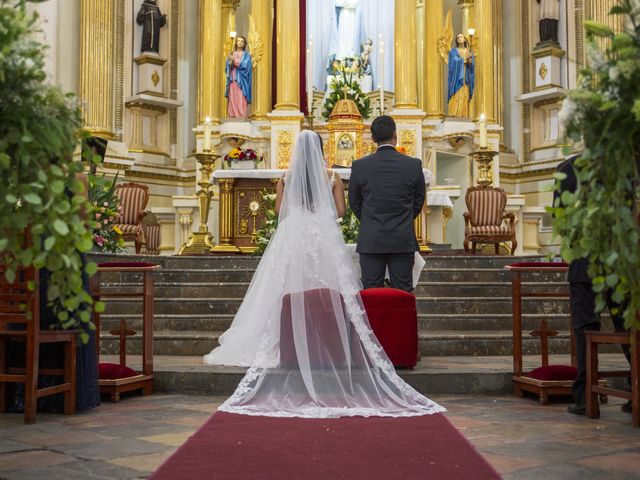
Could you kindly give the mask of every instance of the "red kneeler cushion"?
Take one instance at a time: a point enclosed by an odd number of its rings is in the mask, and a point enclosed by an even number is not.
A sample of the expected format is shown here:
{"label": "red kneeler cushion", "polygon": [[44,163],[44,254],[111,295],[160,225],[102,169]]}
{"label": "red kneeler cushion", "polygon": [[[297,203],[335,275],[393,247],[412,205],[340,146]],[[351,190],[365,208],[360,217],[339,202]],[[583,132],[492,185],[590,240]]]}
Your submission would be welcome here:
{"label": "red kneeler cushion", "polygon": [[99,379],[106,379],[111,380],[118,379],[127,378],[135,376],[140,375],[139,373],[129,367],[118,364],[110,363],[99,363],[98,367],[99,375]]}
{"label": "red kneeler cushion", "polygon": [[415,367],[418,359],[418,336],[416,303],[415,296],[410,293],[401,290],[390,288],[374,288],[361,291],[360,294],[372,329],[380,343],[393,365],[399,367]]}
{"label": "red kneeler cushion", "polygon": [[525,374],[525,376],[538,380],[545,381],[566,381],[570,380],[573,381],[577,376],[577,371],[576,367],[565,365],[549,365],[536,368],[530,372]]}

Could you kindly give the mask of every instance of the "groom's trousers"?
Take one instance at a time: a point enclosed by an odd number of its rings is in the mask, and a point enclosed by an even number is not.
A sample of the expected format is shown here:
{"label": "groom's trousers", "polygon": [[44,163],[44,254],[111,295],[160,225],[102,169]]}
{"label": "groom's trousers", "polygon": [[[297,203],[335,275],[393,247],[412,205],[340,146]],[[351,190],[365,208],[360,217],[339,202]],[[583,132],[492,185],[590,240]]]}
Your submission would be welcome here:
{"label": "groom's trousers", "polygon": [[388,268],[391,287],[413,293],[413,279],[412,275],[415,253],[409,253],[375,254],[360,253],[360,264],[362,277],[363,289],[384,287],[385,273]]}

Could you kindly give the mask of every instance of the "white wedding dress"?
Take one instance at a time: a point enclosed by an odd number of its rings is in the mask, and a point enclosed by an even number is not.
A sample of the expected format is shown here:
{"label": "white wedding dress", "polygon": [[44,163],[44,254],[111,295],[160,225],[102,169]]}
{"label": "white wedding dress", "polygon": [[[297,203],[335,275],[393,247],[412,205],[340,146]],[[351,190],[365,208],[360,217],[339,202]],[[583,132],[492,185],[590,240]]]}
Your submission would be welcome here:
{"label": "white wedding dress", "polygon": [[230,329],[220,337],[220,346],[204,357],[207,364],[251,366],[234,393],[220,406],[219,411],[253,415],[318,418],[352,416],[412,416],[443,412],[444,408],[421,395],[400,378],[372,332],[359,295],[361,285],[337,222],[331,184],[326,171],[319,139],[315,133],[304,130],[299,137],[285,182],[284,196],[277,229],[266,250]]}

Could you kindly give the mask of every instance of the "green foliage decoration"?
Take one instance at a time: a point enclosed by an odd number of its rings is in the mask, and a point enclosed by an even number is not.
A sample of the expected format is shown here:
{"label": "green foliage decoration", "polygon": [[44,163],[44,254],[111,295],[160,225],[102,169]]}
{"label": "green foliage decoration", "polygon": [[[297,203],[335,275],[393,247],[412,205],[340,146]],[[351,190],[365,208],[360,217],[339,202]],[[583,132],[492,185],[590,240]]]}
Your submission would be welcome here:
{"label": "green foliage decoration", "polygon": [[[48,84],[44,70],[44,46],[32,39],[36,17],[26,11],[26,1],[0,0],[0,136],[0,202],[3,213],[0,217],[0,261],[6,264],[5,277],[10,282],[15,281],[17,266],[45,268],[51,272],[47,297],[60,322],[59,328],[92,327],[90,308],[83,308],[93,303],[90,296],[83,288],[83,273],[94,274],[97,268],[95,264],[84,264],[81,253],[90,251],[93,243],[86,217],[91,208],[87,201],[84,182],[76,176],[82,169],[82,164],[72,160],[82,122],[80,109],[75,98]],[[85,332],[82,337],[85,342],[88,336]],[[26,244],[27,235],[32,240]]]}
{"label": "green foliage decoration", "polygon": [[[560,113],[560,120],[564,123],[568,137],[577,144],[583,143],[584,148],[575,164],[579,187],[576,193],[563,192],[559,203],[549,210],[554,216],[554,232],[562,238],[561,253],[566,262],[585,257],[589,259],[589,273],[597,296],[596,310],[604,310],[606,292],[611,292],[613,300],[623,305],[625,325],[640,327],[640,321],[636,314],[640,309],[640,228],[638,224],[640,188],[640,3],[636,0],[621,0],[612,10],[611,15],[623,15],[628,25],[621,33],[615,33],[608,26],[589,21],[584,23],[588,38],[587,49],[588,67],[582,71],[579,87],[568,94]],[[556,189],[565,175],[557,173]]]}
{"label": "green foliage decoration", "polygon": [[332,81],[329,87],[330,92],[324,104],[323,119],[328,120],[337,102],[342,99],[350,99],[354,101],[363,119],[368,119],[371,115],[372,111],[369,98],[361,89],[358,79],[358,70],[347,67],[342,67],[336,71],[341,75]]}
{"label": "green foliage decoration", "polygon": [[[275,206],[276,194],[264,189],[262,195],[265,207],[265,223],[263,227],[256,232],[255,242],[258,248],[253,254],[258,255],[263,254],[278,226],[278,216],[275,211]],[[350,207],[348,207],[344,217],[337,219],[341,229],[345,243],[356,243],[358,239],[360,223]]]}

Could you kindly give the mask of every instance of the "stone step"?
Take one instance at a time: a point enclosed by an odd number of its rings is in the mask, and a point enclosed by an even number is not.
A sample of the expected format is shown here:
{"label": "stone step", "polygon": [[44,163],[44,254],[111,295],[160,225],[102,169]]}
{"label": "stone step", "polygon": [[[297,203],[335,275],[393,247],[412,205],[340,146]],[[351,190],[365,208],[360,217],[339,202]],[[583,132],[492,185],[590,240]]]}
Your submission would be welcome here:
{"label": "stone step", "polygon": [[[139,261],[159,264],[164,269],[216,269],[256,268],[260,260],[260,256],[242,255],[230,256],[220,255],[184,257],[172,256],[117,255],[103,254],[92,254],[88,258],[95,262],[134,262]],[[429,255],[424,257],[426,262],[425,269],[454,268],[481,269],[486,268],[500,268],[511,263],[527,261],[541,261],[544,257],[540,256],[470,255]]]}
{"label": "stone step", "polygon": [[[502,330],[509,330],[512,325],[512,315],[508,314],[461,315],[453,314],[419,314],[418,319],[418,328],[420,332],[434,332],[448,330],[456,331],[477,330],[489,331]],[[224,331],[229,328],[234,318],[234,314],[206,314],[202,315],[185,314],[181,315],[154,315],[154,331],[200,331],[205,332]],[[523,330],[527,335],[530,331],[539,329],[540,322],[545,318],[549,329],[559,331],[567,330],[569,326],[569,316],[565,314],[524,314],[523,319]],[[126,319],[127,327],[136,330],[142,330],[142,316],[138,314],[128,314],[116,315],[102,314],[101,319],[101,328],[105,331],[118,330],[120,319]],[[603,318],[604,329],[609,327],[610,320]]]}
{"label": "stone step", "polygon": [[[419,332],[419,350],[421,355],[438,356],[479,355],[510,355],[512,350],[512,331],[441,331],[439,332]],[[207,354],[218,345],[218,339],[222,332],[183,331],[154,332],[154,354],[186,356]],[[554,353],[569,353],[569,332],[561,332],[558,336],[549,340],[549,352]],[[102,330],[101,335],[101,353],[117,354],[119,346],[119,339]],[[131,354],[141,354],[141,335],[138,333],[127,338],[127,352]],[[539,354],[540,340],[536,338],[524,337],[523,342],[523,351],[529,354]]]}
{"label": "stone step", "polygon": [[[426,266],[421,274],[420,281],[425,282],[500,282],[511,283],[512,273],[501,268],[485,268],[479,269],[457,268],[430,268]],[[522,278],[528,282],[553,282],[566,283],[566,274],[562,272],[537,272],[533,273],[528,273]]]}
{"label": "stone step", "polygon": [[[169,282],[159,281],[155,283],[154,294],[156,299],[174,297],[179,294],[181,298],[237,298],[244,297],[250,282]],[[468,297],[480,297],[507,296],[511,294],[511,284],[501,282],[419,282],[415,289],[415,294],[419,297],[440,297],[445,296]],[[564,283],[527,282],[523,284],[523,291],[531,290],[564,293],[568,293],[568,286]],[[105,283],[103,285],[103,292],[112,292],[131,291],[142,288],[140,283]]]}
{"label": "stone step", "polygon": [[[499,395],[509,395],[513,393],[512,372],[512,355],[505,356],[459,356],[445,357],[423,356],[414,370],[400,369],[396,372],[416,390],[425,395],[476,395],[480,394]],[[154,360],[154,391],[162,392],[227,396],[231,395],[246,372],[246,368],[203,365],[201,356],[157,356]],[[627,364],[623,356],[618,353],[599,355],[600,364],[605,368],[610,370],[626,368]],[[541,365],[538,355],[523,357],[524,371],[529,371]],[[550,359],[551,364],[568,364],[569,360],[567,355],[553,355]],[[134,368],[140,368],[141,362],[140,357],[130,356],[127,362]],[[100,361],[118,362],[117,356],[102,356]],[[538,408],[535,403],[523,402],[523,408]],[[614,386],[624,388],[622,383]]]}
{"label": "stone step", "polygon": [[[462,300],[458,297],[417,297],[417,308],[419,314],[455,314],[464,315],[487,314],[504,314],[511,313],[512,301],[510,297],[466,297]],[[176,314],[180,315],[193,314],[234,314],[240,306],[242,298],[229,298],[156,298],[154,302],[154,310],[156,314]],[[556,314],[569,312],[568,299],[523,299],[523,313]],[[142,313],[142,302],[116,298],[107,300],[105,313],[113,315]]]}

